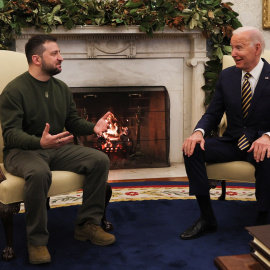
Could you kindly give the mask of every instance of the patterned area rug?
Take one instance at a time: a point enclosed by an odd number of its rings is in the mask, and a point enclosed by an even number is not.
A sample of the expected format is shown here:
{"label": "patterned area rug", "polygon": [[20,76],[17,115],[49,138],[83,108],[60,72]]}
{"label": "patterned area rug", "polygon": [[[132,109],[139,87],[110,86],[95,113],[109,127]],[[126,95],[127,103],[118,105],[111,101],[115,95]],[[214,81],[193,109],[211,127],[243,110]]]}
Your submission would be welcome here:
{"label": "patterned area rug", "polygon": [[[181,199],[185,200],[190,199],[195,199],[195,196],[189,196],[189,187],[187,183],[179,182],[175,182],[175,184],[156,184],[146,183],[144,181],[142,185],[134,185],[125,186],[118,182],[117,186],[112,186],[112,197],[110,202],[131,201],[156,200],[176,200]],[[228,185],[226,189],[226,200],[253,201],[255,201],[255,190],[253,186],[232,186]],[[55,196],[50,198],[50,204],[52,208],[59,207],[81,204],[82,200],[82,190],[64,195]],[[221,194],[221,187],[217,186],[216,188],[210,190],[211,199],[217,200]],[[21,212],[25,211],[24,210],[23,202],[21,205]]]}
{"label": "patterned area rug", "polygon": [[[189,196],[189,186],[186,184],[175,185],[145,186],[117,187],[113,188],[113,193],[111,201],[130,201],[153,200],[158,200],[163,199],[167,200],[184,199],[195,199],[195,196]],[[253,187],[228,186],[226,190],[226,199],[230,200],[255,201],[255,191]],[[211,198],[217,200],[220,196],[222,192],[220,186],[210,190]]]}
{"label": "patterned area rug", "polygon": [[[190,199],[195,199],[195,196],[189,196],[189,187],[187,183],[180,182],[176,182],[168,184],[155,184],[144,182],[142,184],[138,183],[136,185],[132,185],[132,182],[128,187],[120,183],[114,184],[112,186],[112,197],[110,202],[131,201],[156,200],[176,200],[181,199],[185,200]],[[245,186],[241,184],[241,186],[234,186],[227,183],[226,194],[226,200],[254,201],[255,201],[255,190],[253,186]],[[73,205],[81,204],[82,200],[82,192],[80,189],[79,191],[63,195],[51,197],[50,204],[52,208]],[[221,194],[221,187],[217,186],[216,188],[210,190],[211,198],[217,200]],[[21,211],[23,211],[23,205],[22,203]]]}

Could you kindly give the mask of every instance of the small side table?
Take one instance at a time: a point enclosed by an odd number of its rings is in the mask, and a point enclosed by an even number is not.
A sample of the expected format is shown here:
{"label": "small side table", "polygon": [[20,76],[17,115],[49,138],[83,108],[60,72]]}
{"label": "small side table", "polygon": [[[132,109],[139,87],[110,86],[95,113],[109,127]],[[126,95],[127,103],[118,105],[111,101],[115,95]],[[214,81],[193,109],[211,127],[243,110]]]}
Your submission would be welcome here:
{"label": "small side table", "polygon": [[214,260],[214,263],[218,270],[265,270],[265,267],[257,261],[249,254],[245,254],[241,255],[223,256],[216,257]]}

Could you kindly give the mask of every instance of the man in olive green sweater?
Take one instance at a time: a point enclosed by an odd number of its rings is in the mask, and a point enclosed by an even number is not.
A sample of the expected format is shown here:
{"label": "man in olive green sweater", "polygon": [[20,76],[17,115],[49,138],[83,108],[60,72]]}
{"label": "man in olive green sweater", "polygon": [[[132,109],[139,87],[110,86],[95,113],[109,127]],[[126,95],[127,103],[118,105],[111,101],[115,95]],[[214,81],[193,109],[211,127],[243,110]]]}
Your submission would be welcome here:
{"label": "man in olive green sweater", "polygon": [[95,133],[100,135],[108,129],[106,120],[110,113],[109,111],[95,124],[87,121],[79,116],[69,88],[65,83],[52,76],[61,72],[61,64],[63,60],[55,38],[49,35],[38,35],[31,38],[26,45],[25,49],[29,70],[12,81],[6,86],[0,97],[0,113],[4,142],[4,165],[9,172],[26,180],[24,189],[26,226],[28,244],[29,260],[32,264],[47,263],[51,261],[51,257],[46,246],[48,241],[49,234],[47,228],[47,211],[46,206],[47,194],[51,184],[51,170],[65,170],[85,175],[83,190],[83,202],[78,211],[74,237],[79,240],[89,240],[96,245],[108,245],[115,242],[115,237],[111,234],[104,232],[99,225],[105,208],[105,191],[109,168],[109,158],[103,153],[94,149],[73,144],[73,134],[80,135],[87,135]]}

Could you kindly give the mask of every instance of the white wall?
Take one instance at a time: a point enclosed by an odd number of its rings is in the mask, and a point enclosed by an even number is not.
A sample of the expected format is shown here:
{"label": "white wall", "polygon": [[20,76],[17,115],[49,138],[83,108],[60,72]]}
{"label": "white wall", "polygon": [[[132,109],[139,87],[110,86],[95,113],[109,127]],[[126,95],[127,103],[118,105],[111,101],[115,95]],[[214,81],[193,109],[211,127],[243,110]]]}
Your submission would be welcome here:
{"label": "white wall", "polygon": [[266,49],[270,51],[270,29],[263,30],[263,0],[233,0],[229,1],[225,0],[222,2],[230,2],[234,4],[232,7],[234,11],[238,13],[239,15],[238,19],[242,24],[244,26],[253,26],[261,30],[262,31],[265,38],[266,44]]}

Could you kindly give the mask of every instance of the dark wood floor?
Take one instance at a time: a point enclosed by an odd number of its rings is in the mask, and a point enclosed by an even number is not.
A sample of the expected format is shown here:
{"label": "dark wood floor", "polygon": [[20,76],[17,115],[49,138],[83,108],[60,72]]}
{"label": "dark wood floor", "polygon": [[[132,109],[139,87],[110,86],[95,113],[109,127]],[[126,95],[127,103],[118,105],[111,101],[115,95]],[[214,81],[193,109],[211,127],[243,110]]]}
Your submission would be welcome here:
{"label": "dark wood floor", "polygon": [[186,177],[168,177],[164,178],[153,178],[139,179],[135,179],[119,180],[110,180],[107,182],[111,183],[128,182],[151,182],[156,181],[154,182],[161,181],[165,181],[172,182],[170,181],[180,182],[178,181],[184,182],[188,182],[188,178]]}

